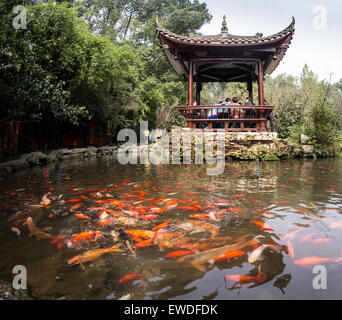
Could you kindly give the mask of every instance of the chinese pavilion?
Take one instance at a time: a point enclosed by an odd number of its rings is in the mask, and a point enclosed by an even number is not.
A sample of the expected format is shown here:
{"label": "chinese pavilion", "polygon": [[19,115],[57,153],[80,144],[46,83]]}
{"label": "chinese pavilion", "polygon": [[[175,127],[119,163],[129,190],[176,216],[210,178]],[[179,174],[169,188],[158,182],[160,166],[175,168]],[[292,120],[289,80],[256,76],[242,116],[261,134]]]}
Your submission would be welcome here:
{"label": "chinese pavilion", "polygon": [[[227,27],[226,17],[224,16],[220,34],[209,36],[191,34],[184,36],[176,34],[166,29],[157,22],[157,32],[166,56],[172,67],[178,75],[184,76],[188,83],[188,106],[181,106],[176,108],[182,113],[186,120],[189,128],[223,128],[227,131],[247,131],[266,132],[265,124],[274,106],[265,106],[263,80],[265,74],[270,74],[276,69],[286,52],[291,42],[294,32],[295,18],[287,28],[271,36],[263,37],[263,33],[257,33],[253,36],[240,36],[230,34]],[[258,83],[258,105],[247,106],[243,105],[223,105],[207,106],[201,105],[201,96],[202,84],[209,82],[245,82],[250,97],[253,97],[253,81]],[[196,83],[196,91],[194,100],[194,83]]]}

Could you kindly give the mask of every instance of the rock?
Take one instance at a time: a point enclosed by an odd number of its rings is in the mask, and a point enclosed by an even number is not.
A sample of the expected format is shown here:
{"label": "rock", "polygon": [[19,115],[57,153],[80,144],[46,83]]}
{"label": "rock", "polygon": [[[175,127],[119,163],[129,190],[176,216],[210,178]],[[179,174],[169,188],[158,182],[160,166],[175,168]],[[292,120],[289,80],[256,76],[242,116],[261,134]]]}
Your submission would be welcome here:
{"label": "rock", "polygon": [[30,165],[37,165],[46,164],[46,163],[48,160],[48,156],[44,154],[41,152],[33,152],[31,153],[22,155],[20,159],[20,160],[24,160]]}
{"label": "rock", "polygon": [[303,134],[301,134],[300,138],[302,146],[303,145],[307,145],[309,143],[310,139],[309,137]]}
{"label": "rock", "polygon": [[18,159],[20,160],[15,160],[7,162],[8,165],[14,169],[26,168],[30,166],[29,165],[27,161],[23,159]]}
{"label": "rock", "polygon": [[76,149],[72,149],[71,152],[73,154],[81,154],[86,152],[89,150],[86,148],[74,148]]}
{"label": "rock", "polygon": [[71,149],[70,149],[61,149],[62,155],[65,156],[63,155],[67,155],[73,152],[72,151]]}
{"label": "rock", "polygon": [[60,150],[55,150],[51,151],[49,155],[48,156],[48,161],[55,161],[60,160],[63,154],[63,153],[62,149],[58,149]]}
{"label": "rock", "polygon": [[313,154],[314,152],[314,146],[312,145],[304,145],[302,147],[305,155],[306,154]]}

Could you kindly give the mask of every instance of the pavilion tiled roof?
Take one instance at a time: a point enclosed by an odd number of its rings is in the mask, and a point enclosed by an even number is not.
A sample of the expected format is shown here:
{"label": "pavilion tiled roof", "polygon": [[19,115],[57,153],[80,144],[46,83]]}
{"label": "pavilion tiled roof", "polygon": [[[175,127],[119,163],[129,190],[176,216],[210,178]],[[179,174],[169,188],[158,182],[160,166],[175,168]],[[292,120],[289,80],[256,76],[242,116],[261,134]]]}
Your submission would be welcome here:
{"label": "pavilion tiled roof", "polygon": [[194,45],[235,46],[243,46],[274,43],[291,35],[291,39],[294,31],[295,20],[293,16],[291,24],[288,27],[281,31],[275,34],[265,37],[264,38],[262,33],[258,33],[253,36],[242,36],[229,34],[226,25],[225,17],[224,19],[221,31],[221,33],[217,35],[202,35],[190,34],[187,36],[180,35],[172,32],[160,25],[157,19],[157,30],[158,34],[175,42],[186,44]]}

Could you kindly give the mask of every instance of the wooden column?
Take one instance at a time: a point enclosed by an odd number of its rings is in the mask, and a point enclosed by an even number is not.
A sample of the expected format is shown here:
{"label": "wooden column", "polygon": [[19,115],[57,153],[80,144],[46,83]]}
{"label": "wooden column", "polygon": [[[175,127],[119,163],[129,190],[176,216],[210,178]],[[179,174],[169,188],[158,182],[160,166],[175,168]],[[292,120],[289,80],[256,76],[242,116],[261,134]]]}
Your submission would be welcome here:
{"label": "wooden column", "polygon": [[247,82],[247,89],[249,93],[249,97],[253,100],[253,81],[251,80]]}
{"label": "wooden column", "polygon": [[198,81],[196,83],[196,101],[197,105],[200,105],[201,103],[201,97],[202,83]]}
{"label": "wooden column", "polygon": [[258,66],[258,89],[259,101],[259,105],[264,105],[264,93],[263,78],[264,76],[263,71],[263,67],[261,61],[259,61]]}
{"label": "wooden column", "polygon": [[[262,106],[264,105],[264,91],[263,78],[264,76],[262,63],[260,60],[258,63],[258,91],[259,101],[259,105]],[[266,130],[264,121],[260,121],[258,125],[257,124],[258,131],[265,132]],[[264,117],[265,116],[265,112],[264,111],[260,111],[259,114],[260,117]]]}
{"label": "wooden column", "polygon": [[189,66],[188,83],[188,106],[193,106],[193,65],[191,59],[189,62]]}

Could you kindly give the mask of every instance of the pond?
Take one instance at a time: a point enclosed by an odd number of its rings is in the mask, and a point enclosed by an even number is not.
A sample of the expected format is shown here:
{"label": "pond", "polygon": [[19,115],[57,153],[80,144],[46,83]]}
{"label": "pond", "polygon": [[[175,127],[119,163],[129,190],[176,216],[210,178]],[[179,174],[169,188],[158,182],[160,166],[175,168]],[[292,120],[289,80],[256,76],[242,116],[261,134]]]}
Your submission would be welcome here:
{"label": "pond", "polygon": [[[260,164],[260,175],[257,179],[257,162],[227,162],[223,176],[207,176],[206,165],[121,165],[114,159],[90,160],[86,162],[64,162],[13,174],[0,180],[0,279],[13,279],[12,268],[17,265],[26,266],[28,290],[35,299],[118,299],[129,294],[134,299],[195,299],[336,299],[342,296],[342,158],[317,160],[298,160]],[[316,274],[312,272],[316,265],[323,265],[327,271],[327,290],[318,290],[314,288]],[[73,259],[89,250],[94,250],[78,259]],[[98,251],[112,246],[112,250]]]}

